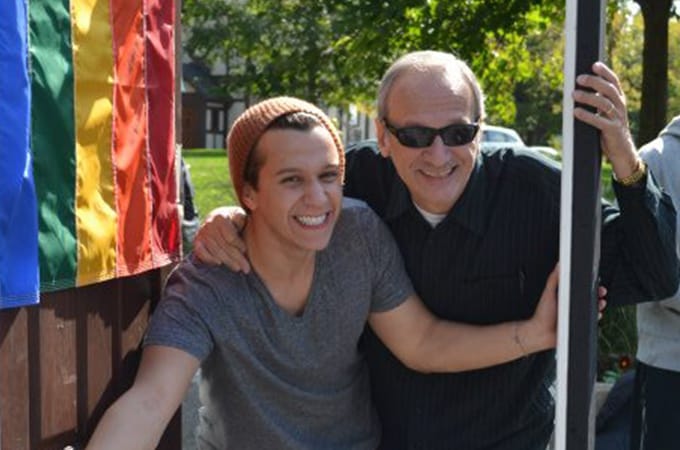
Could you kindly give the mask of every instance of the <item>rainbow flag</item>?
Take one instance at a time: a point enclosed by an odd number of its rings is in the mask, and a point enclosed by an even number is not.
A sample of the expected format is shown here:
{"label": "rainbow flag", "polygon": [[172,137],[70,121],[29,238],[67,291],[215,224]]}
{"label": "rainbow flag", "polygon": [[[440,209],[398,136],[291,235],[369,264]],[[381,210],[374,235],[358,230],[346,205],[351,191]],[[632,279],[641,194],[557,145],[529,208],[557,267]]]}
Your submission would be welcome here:
{"label": "rainbow flag", "polygon": [[30,0],[0,0],[0,64],[12,70],[0,70],[0,194],[0,307],[18,306],[38,302],[38,291],[49,291],[80,286],[121,276],[137,274],[176,261],[181,255],[176,173],[175,130],[175,107],[174,0]]}

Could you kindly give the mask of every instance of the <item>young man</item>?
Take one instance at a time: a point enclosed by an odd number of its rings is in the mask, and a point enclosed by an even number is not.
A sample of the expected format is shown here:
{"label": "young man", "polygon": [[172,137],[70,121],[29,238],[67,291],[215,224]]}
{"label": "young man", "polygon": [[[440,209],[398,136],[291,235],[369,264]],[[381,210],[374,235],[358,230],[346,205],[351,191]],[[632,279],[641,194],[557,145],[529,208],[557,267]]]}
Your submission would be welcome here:
{"label": "young man", "polygon": [[[667,407],[680,403],[680,290],[663,301],[640,304],[637,308],[638,343],[636,376],[631,443],[631,449],[642,450],[672,450],[678,447],[677,431],[680,427],[680,409]],[[648,165],[652,174],[674,202],[676,209],[680,206],[680,116],[675,116],[660,134],[658,138],[640,148],[640,156]],[[676,252],[680,257],[680,223],[676,223]]]}
{"label": "young man", "polygon": [[[560,169],[536,153],[507,150],[481,152],[479,126],[485,118],[482,90],[468,65],[451,54],[429,51],[406,54],[388,69],[379,88],[376,124],[379,154],[370,145],[357,145],[348,151],[345,195],[363,199],[385,221],[396,240],[415,288],[431,312],[442,318],[481,325],[529,317],[547,276],[557,262],[559,247]],[[380,448],[387,450],[413,449],[544,450],[552,433],[554,410],[550,387],[554,378],[554,354],[546,352],[485,369],[452,374],[421,374],[400,363],[371,331],[365,341],[374,401],[384,430]],[[678,262],[674,250],[675,211],[668,197],[662,194],[638,158],[629,133],[624,95],[616,75],[602,63],[595,63],[592,74],[579,76],[574,100],[593,109],[575,108],[575,117],[601,130],[602,151],[612,164],[615,177],[613,183],[620,210],[607,205],[603,208],[600,276],[610,302],[629,303],[664,298],[676,292],[678,284]],[[223,217],[215,217],[194,242],[200,259],[247,270],[247,261],[238,251],[235,228]]]}
{"label": "young man", "polygon": [[485,327],[438,321],[421,305],[405,273],[399,252],[388,230],[368,207],[358,201],[342,202],[344,150],[336,130],[321,110],[299,99],[278,97],[257,104],[244,112],[234,125],[227,139],[232,180],[240,202],[249,214],[243,237],[253,271],[245,274],[187,259],[173,272],[147,332],[142,360],[134,385],[105,413],[89,444],[88,449],[153,449],[182,399],[194,373],[200,364],[202,410],[198,438],[201,449],[375,449],[380,439],[380,427],[370,400],[368,370],[357,344],[367,322],[398,359],[412,369],[425,372],[463,371],[511,361],[554,346],[557,274],[552,272],[533,318]]}

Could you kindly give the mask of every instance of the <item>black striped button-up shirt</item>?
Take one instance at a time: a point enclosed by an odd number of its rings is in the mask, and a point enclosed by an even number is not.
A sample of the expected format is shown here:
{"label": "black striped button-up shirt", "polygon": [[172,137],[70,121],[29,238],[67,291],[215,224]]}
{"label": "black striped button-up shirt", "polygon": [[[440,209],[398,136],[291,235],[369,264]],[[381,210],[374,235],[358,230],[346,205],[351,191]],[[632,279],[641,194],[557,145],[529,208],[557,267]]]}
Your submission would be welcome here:
{"label": "black striped button-up shirt", "polygon": [[[548,275],[558,261],[560,200],[560,172],[557,164],[527,151],[498,150],[480,153],[466,189],[447,216],[434,229],[414,207],[407,188],[399,178],[390,160],[380,157],[373,144],[348,149],[345,195],[365,200],[385,221],[396,239],[415,288],[431,312],[442,318],[476,324],[488,324],[528,318],[532,315]],[[554,351],[548,351],[487,369],[451,374],[420,374],[403,366],[371,332],[367,331],[363,344],[369,363],[374,401],[383,425],[382,449],[527,450],[544,449],[552,431],[554,404],[549,388],[554,379]],[[678,281],[678,262],[674,252],[675,213],[669,198],[662,193],[648,176],[640,187],[614,186],[620,210],[608,205],[603,206],[600,278],[607,287],[609,304],[632,303],[665,297],[675,292]]]}

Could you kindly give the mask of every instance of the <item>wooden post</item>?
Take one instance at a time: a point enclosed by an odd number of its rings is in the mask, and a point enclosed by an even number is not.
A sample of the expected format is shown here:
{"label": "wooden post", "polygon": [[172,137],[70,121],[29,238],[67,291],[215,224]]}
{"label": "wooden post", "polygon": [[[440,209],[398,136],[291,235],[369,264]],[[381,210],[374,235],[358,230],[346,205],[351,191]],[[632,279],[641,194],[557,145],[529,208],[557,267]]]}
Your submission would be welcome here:
{"label": "wooden post", "polygon": [[565,69],[564,75],[563,134],[563,165],[561,187],[560,281],[557,362],[557,400],[555,441],[557,450],[591,450],[594,445],[594,409],[593,390],[596,373],[597,335],[597,293],[601,223],[600,186],[601,154],[598,130],[575,119],[573,115],[574,105],[572,95],[577,74],[590,73],[593,62],[602,59],[605,0],[567,0]]}

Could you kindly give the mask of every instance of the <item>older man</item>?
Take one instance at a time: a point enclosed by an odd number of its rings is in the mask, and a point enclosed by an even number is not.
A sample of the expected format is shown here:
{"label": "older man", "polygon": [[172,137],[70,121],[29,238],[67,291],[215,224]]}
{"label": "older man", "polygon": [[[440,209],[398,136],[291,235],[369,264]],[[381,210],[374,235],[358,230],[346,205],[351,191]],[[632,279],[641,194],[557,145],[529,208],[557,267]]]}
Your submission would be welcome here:
{"label": "older man", "polygon": [[[530,316],[547,276],[558,259],[560,178],[558,166],[530,152],[503,150],[481,152],[479,127],[485,118],[482,90],[468,65],[451,54],[429,51],[406,54],[389,68],[380,84],[376,124],[379,153],[370,145],[356,145],[347,152],[345,195],[363,199],[382,217],[397,240],[413,285],[429,308],[439,317],[476,324],[491,324]],[[429,449],[544,450],[552,431],[554,408],[549,388],[554,378],[554,354],[545,352],[486,369],[454,374],[420,374],[403,366],[369,330],[363,342],[370,368],[373,396],[383,427],[381,449]],[[616,75],[603,64],[596,63],[592,75],[581,75],[577,81],[582,88],[574,92],[575,100],[598,111],[576,108],[575,117],[602,130],[602,150],[612,164],[615,178],[613,182],[620,210],[604,206],[600,277],[614,303],[632,303],[671,295],[678,287],[678,262],[673,250],[675,214],[671,201],[660,192],[637,155],[629,133],[625,100]],[[200,233],[194,249],[203,260],[248,269],[247,259],[236,251],[234,226],[218,214]]]}

